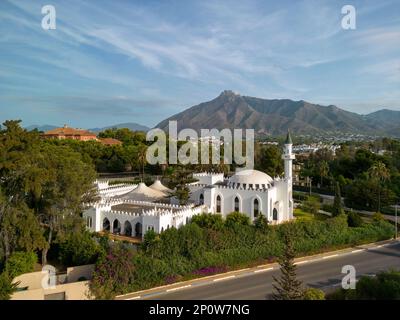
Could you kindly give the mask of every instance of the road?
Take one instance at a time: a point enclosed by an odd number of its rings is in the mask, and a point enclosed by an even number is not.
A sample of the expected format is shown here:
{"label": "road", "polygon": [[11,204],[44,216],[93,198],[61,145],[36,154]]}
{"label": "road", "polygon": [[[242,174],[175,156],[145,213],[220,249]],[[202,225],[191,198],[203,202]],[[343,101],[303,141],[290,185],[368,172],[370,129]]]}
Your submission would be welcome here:
{"label": "road", "polygon": [[[341,270],[344,265],[353,265],[357,273],[357,277],[368,274],[373,275],[380,271],[392,268],[400,269],[400,243],[396,242],[389,245],[373,248],[363,251],[356,250],[348,254],[336,256],[327,256],[323,259],[315,261],[307,261],[298,265],[297,270],[298,279],[308,286],[319,288],[328,291],[340,287],[342,277]],[[233,300],[237,299],[254,300],[266,299],[272,291],[273,276],[279,276],[279,270],[276,266],[274,269],[256,273],[252,271],[246,274],[206,284],[193,284],[189,287],[184,289],[171,292],[150,295],[142,298],[153,299],[184,300],[206,300],[210,299],[217,300],[222,300],[226,299]]]}

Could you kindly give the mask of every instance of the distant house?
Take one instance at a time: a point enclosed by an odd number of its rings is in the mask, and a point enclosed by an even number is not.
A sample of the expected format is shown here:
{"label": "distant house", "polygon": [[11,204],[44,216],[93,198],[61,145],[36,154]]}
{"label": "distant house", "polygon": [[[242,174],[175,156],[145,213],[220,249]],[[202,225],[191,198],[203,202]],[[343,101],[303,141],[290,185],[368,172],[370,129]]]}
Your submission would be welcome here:
{"label": "distant house", "polygon": [[45,132],[42,136],[45,138],[66,139],[70,139],[82,141],[97,140],[97,138],[96,134],[89,131],[88,130],[71,128],[66,125],[65,125],[61,128],[56,128]]}
{"label": "distant house", "polygon": [[68,127],[69,126],[65,125],[63,127],[50,130],[42,134],[42,137],[49,139],[70,139],[82,141],[97,141],[107,146],[120,145],[123,143],[117,139],[109,138],[97,138],[96,134],[87,130]]}

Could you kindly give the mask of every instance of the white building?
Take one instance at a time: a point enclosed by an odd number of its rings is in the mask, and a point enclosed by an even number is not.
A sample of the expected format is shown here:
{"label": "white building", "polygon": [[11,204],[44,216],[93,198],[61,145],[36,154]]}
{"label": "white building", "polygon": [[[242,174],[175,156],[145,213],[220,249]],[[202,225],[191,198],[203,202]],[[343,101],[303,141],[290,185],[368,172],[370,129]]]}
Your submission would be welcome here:
{"label": "white building", "polygon": [[228,179],[224,179],[223,174],[201,173],[192,175],[199,181],[189,185],[191,192],[191,200],[198,205],[205,205],[211,213],[218,213],[224,216],[234,211],[238,211],[247,214],[252,221],[260,214],[264,215],[270,223],[278,223],[289,220],[293,218],[292,179],[292,162],[294,158],[292,151],[292,140],[288,132],[283,157],[285,172],[283,178],[273,178],[265,173],[255,170],[245,170],[239,171]]}
{"label": "white building", "polygon": [[255,170],[243,170],[226,179],[222,173],[199,173],[193,175],[198,181],[188,185],[191,192],[190,205],[182,206],[174,203],[174,199],[168,197],[170,190],[162,185],[158,180],[148,188],[143,182],[138,185],[118,185],[109,187],[107,183],[98,183],[101,200],[85,211],[83,215],[86,220],[87,226],[91,231],[107,231],[111,233],[142,238],[149,229],[159,233],[171,227],[179,227],[187,223],[194,215],[204,213],[220,214],[224,216],[234,211],[238,211],[247,214],[252,221],[259,215],[264,215],[270,223],[276,224],[293,219],[292,178],[292,162],[294,158],[290,134],[288,133],[282,158],[284,162],[284,177],[273,178],[265,173]]}

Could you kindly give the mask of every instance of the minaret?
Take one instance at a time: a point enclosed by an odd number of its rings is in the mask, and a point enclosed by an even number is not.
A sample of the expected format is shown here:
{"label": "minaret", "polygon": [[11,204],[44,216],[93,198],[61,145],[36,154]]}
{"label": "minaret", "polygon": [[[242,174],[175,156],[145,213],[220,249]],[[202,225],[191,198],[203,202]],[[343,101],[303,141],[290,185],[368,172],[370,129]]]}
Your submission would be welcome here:
{"label": "minaret", "polygon": [[293,219],[293,209],[292,186],[292,162],[295,158],[295,156],[292,152],[292,141],[289,129],[287,135],[284,146],[284,154],[281,156],[284,161],[284,177],[286,189],[286,202],[287,208],[286,206],[287,219]]}
{"label": "minaret", "polygon": [[286,140],[285,139],[284,155],[283,153],[282,158],[284,161],[284,169],[285,179],[290,180],[291,183],[292,177],[292,162],[295,158],[294,154],[292,152],[292,141],[290,133],[288,129]]}

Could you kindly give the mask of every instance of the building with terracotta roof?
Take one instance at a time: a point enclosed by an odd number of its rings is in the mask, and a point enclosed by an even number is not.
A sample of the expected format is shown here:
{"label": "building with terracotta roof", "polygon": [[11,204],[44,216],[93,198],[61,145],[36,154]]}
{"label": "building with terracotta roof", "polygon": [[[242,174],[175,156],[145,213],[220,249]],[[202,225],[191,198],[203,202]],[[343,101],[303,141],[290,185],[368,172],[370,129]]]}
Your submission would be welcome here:
{"label": "building with terracotta roof", "polygon": [[69,139],[78,140],[82,141],[97,140],[97,138],[96,134],[87,130],[71,128],[66,125],[63,126],[63,127],[50,130],[45,132],[42,136],[45,138],[65,139]]}

